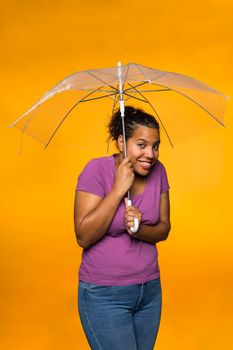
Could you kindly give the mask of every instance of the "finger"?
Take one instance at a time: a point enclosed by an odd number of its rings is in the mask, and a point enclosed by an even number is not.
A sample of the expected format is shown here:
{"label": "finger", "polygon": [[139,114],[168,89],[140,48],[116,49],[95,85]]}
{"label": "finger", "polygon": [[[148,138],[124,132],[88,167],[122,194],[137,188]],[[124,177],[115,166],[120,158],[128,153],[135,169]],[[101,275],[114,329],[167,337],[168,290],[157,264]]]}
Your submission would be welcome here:
{"label": "finger", "polygon": [[129,207],[129,209],[127,211],[127,215],[130,215],[135,217],[136,216],[140,215],[140,213],[136,210]]}
{"label": "finger", "polygon": [[125,211],[125,216],[130,215],[134,216],[135,212],[130,209],[132,208],[128,207],[127,207]]}
{"label": "finger", "polygon": [[129,210],[126,214],[127,217],[135,217],[135,213]]}
{"label": "finger", "polygon": [[127,167],[132,168],[133,166],[130,160],[127,164],[125,164]]}
{"label": "finger", "polygon": [[133,169],[133,166],[131,160],[127,157],[128,158],[124,158],[124,161],[123,159],[122,164],[129,168]]}
{"label": "finger", "polygon": [[133,210],[138,212],[139,211],[138,208],[134,207],[136,206],[131,205],[127,207],[131,209],[129,210]]}
{"label": "finger", "polygon": [[134,227],[134,221],[130,222],[128,222],[128,226],[129,228]]}
{"label": "finger", "polygon": [[126,157],[122,160],[122,164],[123,164],[127,165],[130,161],[131,162],[129,158],[130,157]]}

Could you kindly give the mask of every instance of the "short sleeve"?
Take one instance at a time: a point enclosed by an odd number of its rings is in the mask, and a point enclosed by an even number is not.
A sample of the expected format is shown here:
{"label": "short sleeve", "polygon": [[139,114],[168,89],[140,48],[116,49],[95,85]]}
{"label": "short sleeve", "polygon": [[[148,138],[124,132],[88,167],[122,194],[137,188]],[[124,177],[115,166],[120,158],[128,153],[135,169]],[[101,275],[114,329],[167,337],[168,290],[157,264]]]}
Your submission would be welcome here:
{"label": "short sleeve", "polygon": [[162,165],[161,172],[161,193],[166,192],[170,189],[170,187],[168,182],[167,173],[165,168],[163,164],[160,165]]}
{"label": "short sleeve", "polygon": [[98,196],[103,197],[105,196],[104,175],[102,171],[103,167],[101,167],[100,160],[98,159],[92,159],[92,160],[88,162],[79,176],[76,188],[76,191],[82,191],[97,195]]}

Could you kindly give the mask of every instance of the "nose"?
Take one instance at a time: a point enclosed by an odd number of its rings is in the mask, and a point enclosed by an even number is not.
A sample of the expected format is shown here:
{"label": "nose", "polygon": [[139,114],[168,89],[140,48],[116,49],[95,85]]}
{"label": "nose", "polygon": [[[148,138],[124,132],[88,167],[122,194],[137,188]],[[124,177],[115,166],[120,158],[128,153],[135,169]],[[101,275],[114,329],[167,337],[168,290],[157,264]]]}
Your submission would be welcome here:
{"label": "nose", "polygon": [[155,154],[152,147],[148,147],[146,150],[146,152],[145,156],[150,159],[153,159],[155,156]]}

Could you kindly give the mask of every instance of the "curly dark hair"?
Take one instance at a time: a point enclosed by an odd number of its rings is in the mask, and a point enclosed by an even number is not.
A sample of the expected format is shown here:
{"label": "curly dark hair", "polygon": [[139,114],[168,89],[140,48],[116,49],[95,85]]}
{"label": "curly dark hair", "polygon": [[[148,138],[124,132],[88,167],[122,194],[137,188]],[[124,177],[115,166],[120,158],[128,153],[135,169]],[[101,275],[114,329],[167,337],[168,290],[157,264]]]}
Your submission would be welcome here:
{"label": "curly dark hair", "polygon": [[[126,140],[131,137],[138,126],[138,125],[145,126],[150,128],[154,128],[159,129],[160,127],[156,119],[151,115],[138,108],[135,108],[131,106],[125,106],[125,115],[124,119],[125,127],[125,132]],[[122,126],[122,122],[120,110],[119,108],[112,116],[112,117],[108,125],[109,137],[109,139],[116,140],[118,139],[118,136],[123,134]]]}

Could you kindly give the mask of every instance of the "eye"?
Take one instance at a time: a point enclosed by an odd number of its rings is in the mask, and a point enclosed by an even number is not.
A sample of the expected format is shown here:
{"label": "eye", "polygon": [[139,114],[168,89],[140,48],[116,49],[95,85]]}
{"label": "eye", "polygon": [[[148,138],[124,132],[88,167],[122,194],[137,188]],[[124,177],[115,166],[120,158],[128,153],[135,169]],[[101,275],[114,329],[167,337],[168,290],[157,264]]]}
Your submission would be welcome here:
{"label": "eye", "polygon": [[143,143],[140,143],[136,145],[141,149],[145,148],[145,145]]}
{"label": "eye", "polygon": [[159,149],[159,145],[154,145],[153,148],[154,151],[158,151]]}

